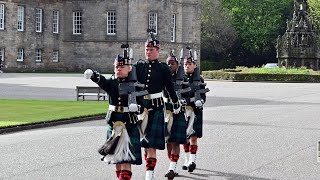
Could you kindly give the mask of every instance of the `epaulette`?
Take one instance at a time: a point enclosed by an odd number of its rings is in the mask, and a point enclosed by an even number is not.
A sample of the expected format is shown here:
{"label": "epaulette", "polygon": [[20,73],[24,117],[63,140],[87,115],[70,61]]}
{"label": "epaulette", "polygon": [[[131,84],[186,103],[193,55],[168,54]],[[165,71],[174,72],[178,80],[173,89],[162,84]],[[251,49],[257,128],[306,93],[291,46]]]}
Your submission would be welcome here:
{"label": "epaulette", "polygon": [[146,63],[146,60],[140,59],[135,63],[137,64],[142,63]]}

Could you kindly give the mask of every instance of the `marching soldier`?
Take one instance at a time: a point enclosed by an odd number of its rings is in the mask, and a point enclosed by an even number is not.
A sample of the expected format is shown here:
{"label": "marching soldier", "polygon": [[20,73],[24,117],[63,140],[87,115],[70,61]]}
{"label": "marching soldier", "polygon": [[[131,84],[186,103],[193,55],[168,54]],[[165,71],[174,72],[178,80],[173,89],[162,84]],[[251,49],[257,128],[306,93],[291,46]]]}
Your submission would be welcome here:
{"label": "marching soldier", "polygon": [[143,103],[145,108],[143,113],[138,118],[142,120],[141,124],[142,134],[142,147],[144,147],[146,152],[145,156],[146,162],[146,175],[145,179],[150,180],[154,179],[154,170],[157,161],[156,156],[156,149],[161,150],[165,150],[165,141],[164,108],[163,95],[162,91],[165,89],[167,90],[172,100],[174,112],[176,113],[180,111],[180,104],[176,95],[170,69],[166,63],[163,63],[158,60],[160,44],[158,40],[156,40],[153,34],[154,31],[150,30],[147,32],[150,33],[151,39],[148,39],[145,45],[145,55],[147,62],[139,62],[135,65],[137,70],[137,76],[139,83],[145,84],[145,88],[149,93],[149,95],[145,96]]}
{"label": "marching soldier", "polygon": [[[140,135],[137,123],[137,116],[140,107],[136,101],[140,102],[142,97],[135,100],[137,94],[131,86],[130,92],[126,91],[128,85],[133,85],[131,81],[136,77],[135,72],[131,65],[131,58],[128,57],[128,45],[121,45],[124,50],[124,56],[118,55],[117,56],[114,61],[114,70],[115,74],[110,78],[106,78],[102,75],[89,69],[84,72],[85,79],[90,79],[98,85],[109,94],[109,109],[106,117],[109,129],[107,142],[99,149],[99,153],[103,156],[102,160],[116,164],[116,174],[119,180],[130,180],[132,175],[131,164],[140,165],[142,164],[141,152]],[[133,97],[133,101],[131,101]]]}
{"label": "marching soldier", "polygon": [[186,48],[189,49],[189,55],[184,61],[184,68],[187,76],[189,80],[189,84],[191,88],[190,97],[190,101],[187,105],[186,110],[186,117],[188,122],[187,129],[187,133],[188,143],[184,144],[185,158],[185,162],[183,166],[183,170],[188,170],[188,172],[193,172],[196,167],[195,161],[196,159],[196,155],[198,147],[197,143],[197,139],[202,137],[203,117],[203,105],[206,101],[206,97],[205,93],[209,91],[209,89],[205,88],[205,84],[203,79],[200,75],[200,71],[196,63],[197,58],[196,57],[196,51],[193,58],[191,48]]}
{"label": "marching soldier", "polygon": [[[171,102],[171,99],[166,91],[164,91],[165,109],[166,109],[165,114],[165,119],[167,131],[167,147],[168,157],[170,161],[169,169],[165,175],[168,179],[172,179],[178,175],[176,168],[180,153],[180,144],[186,144],[186,132],[187,126],[185,117],[184,112],[184,106],[178,114],[173,114],[173,106]],[[175,56],[172,51],[167,59],[167,63],[170,68],[173,79],[175,83],[175,90],[177,94],[178,98],[183,104],[181,105],[185,106],[189,97],[189,92],[191,89],[189,86],[188,79],[185,75],[184,71],[183,66],[180,66],[180,63]],[[182,54],[182,60],[183,58],[183,52]]]}

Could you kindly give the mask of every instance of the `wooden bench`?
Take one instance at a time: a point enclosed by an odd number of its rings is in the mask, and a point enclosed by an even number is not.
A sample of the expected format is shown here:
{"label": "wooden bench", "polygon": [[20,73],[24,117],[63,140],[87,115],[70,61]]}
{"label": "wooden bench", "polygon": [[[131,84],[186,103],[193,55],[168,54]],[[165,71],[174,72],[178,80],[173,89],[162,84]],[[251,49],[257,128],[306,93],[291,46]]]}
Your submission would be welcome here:
{"label": "wooden bench", "polygon": [[[90,100],[96,100],[100,101],[100,99],[104,100],[108,100],[108,95],[104,90],[99,87],[85,86],[76,86],[76,94],[77,100],[78,102],[81,97],[83,101],[86,100],[85,97],[94,97],[93,99],[91,98]],[[90,99],[86,99],[88,100]]]}

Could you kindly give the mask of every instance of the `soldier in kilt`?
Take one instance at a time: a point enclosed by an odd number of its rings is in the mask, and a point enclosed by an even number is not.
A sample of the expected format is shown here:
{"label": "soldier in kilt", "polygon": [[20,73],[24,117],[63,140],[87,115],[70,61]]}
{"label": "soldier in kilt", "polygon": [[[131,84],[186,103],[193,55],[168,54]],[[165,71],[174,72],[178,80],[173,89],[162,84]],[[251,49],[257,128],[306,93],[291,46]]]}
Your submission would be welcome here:
{"label": "soldier in kilt", "polygon": [[156,150],[165,150],[165,136],[164,113],[164,108],[163,95],[162,91],[166,89],[171,97],[174,104],[174,109],[179,110],[180,106],[177,96],[174,90],[174,86],[170,70],[167,64],[159,61],[158,59],[159,55],[159,51],[160,45],[159,41],[155,39],[152,32],[149,32],[151,36],[151,40],[149,38],[145,44],[145,56],[147,60],[146,62],[139,62],[135,65],[137,70],[137,78],[140,83],[145,84],[145,88],[150,94],[144,97],[143,105],[145,108],[143,113],[139,116],[139,120],[141,120],[142,138],[142,145],[145,149],[146,170],[146,174],[145,179],[150,180],[154,179],[154,170],[157,161],[156,156]]}
{"label": "soldier in kilt", "polygon": [[[195,161],[196,159],[196,155],[198,148],[197,142],[198,138],[202,138],[203,124],[203,105],[206,101],[206,97],[205,93],[200,93],[201,99],[195,101],[195,91],[191,88],[190,96],[190,100],[186,107],[186,117],[188,121],[187,134],[188,143],[184,144],[185,158],[185,162],[183,166],[183,170],[188,170],[188,172],[193,172],[196,167]],[[196,58],[193,57],[190,50],[190,55],[184,61],[184,68],[187,76],[189,80],[190,87],[192,87],[192,83],[194,83],[194,79],[197,78],[201,81],[200,89],[205,90],[204,80],[200,75],[200,71],[198,77],[196,77],[195,72],[196,68],[198,68],[196,62]],[[199,71],[199,69],[196,70]]]}
{"label": "soldier in kilt", "polygon": [[[189,92],[181,93],[180,102],[184,102],[181,111],[177,114],[173,114],[173,106],[170,98],[166,90],[164,94],[165,106],[166,110],[165,113],[165,117],[167,132],[167,149],[168,157],[170,161],[169,169],[165,175],[168,179],[172,179],[178,175],[176,168],[180,153],[180,144],[186,144],[186,132],[187,126],[184,111],[185,106],[189,97]],[[187,76],[186,78],[182,65],[180,68],[179,63],[176,57],[171,51],[171,55],[167,59],[167,63],[170,68],[173,79],[175,82],[177,79],[177,74],[181,74],[180,80],[184,81],[185,83],[181,85],[181,89],[177,89],[178,85],[175,85],[175,91],[178,91],[189,88]]]}
{"label": "soldier in kilt", "polygon": [[[109,94],[109,109],[106,117],[108,126],[107,139],[106,144],[99,149],[99,153],[104,157],[101,159],[109,163],[116,164],[116,175],[119,180],[130,180],[132,175],[131,164],[138,165],[142,164],[141,152],[140,135],[137,123],[137,116],[140,106],[137,104],[130,104],[128,107],[128,95],[119,95],[119,84],[127,82],[128,75],[132,68],[128,57],[117,55],[114,64],[114,69],[115,75],[110,78],[106,78],[97,72],[93,72],[91,69],[87,69],[84,73],[85,78],[90,79]],[[137,100],[141,102],[141,98]]]}

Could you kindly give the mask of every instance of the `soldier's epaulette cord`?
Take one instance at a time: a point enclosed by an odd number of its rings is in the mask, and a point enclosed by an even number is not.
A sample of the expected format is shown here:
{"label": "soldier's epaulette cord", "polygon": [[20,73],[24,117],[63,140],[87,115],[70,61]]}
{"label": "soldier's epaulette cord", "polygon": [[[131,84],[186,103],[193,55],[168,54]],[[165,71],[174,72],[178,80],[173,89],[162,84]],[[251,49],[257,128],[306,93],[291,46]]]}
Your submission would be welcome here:
{"label": "soldier's epaulette cord", "polygon": [[146,63],[146,60],[140,59],[135,63],[137,64],[142,63]]}

